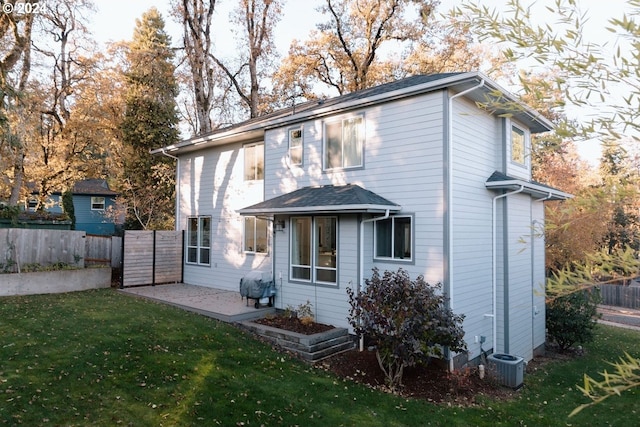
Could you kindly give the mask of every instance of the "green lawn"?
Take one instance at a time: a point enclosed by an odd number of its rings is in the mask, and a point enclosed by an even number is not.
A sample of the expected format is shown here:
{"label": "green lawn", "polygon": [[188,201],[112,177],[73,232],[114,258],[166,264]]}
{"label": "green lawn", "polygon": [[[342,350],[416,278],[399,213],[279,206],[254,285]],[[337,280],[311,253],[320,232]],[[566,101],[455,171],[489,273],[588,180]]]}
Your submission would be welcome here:
{"label": "green lawn", "polygon": [[594,376],[623,351],[640,356],[640,332],[599,326],[596,343],[586,346],[586,356],[567,362],[553,362],[544,371],[525,375],[525,386],[513,402],[486,401],[474,408],[446,407],[387,395],[336,377],[278,353],[236,328],[202,316],[123,295],[109,289],[59,295],[0,298],[0,424],[35,426],[39,425],[232,426],[240,425],[365,426],[437,425],[456,426],[488,425],[495,426],[583,426],[634,426],[639,424],[639,394],[637,390],[585,410],[573,419],[566,418],[573,408],[587,400],[574,387],[586,372]]}

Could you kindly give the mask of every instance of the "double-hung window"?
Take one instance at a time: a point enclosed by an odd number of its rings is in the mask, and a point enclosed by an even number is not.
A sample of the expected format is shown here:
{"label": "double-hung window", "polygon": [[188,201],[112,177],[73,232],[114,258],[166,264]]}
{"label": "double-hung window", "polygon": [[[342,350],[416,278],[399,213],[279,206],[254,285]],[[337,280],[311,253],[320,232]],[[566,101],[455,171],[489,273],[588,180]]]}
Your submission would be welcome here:
{"label": "double-hung window", "polygon": [[289,129],[289,160],[291,165],[302,165],[303,161],[302,128],[298,127],[299,128]]}
{"label": "double-hung window", "polygon": [[391,218],[375,221],[375,257],[378,258],[408,261],[412,260],[412,216],[392,216]]}
{"label": "double-hung window", "polygon": [[363,154],[365,133],[363,116],[355,116],[336,121],[325,122],[324,143],[324,168],[326,169],[363,167]]}
{"label": "double-hung window", "polygon": [[105,197],[91,197],[91,210],[105,210]]}
{"label": "double-hung window", "polygon": [[268,223],[265,219],[249,216],[244,218],[244,251],[252,253],[267,253],[268,249]]}
{"label": "double-hung window", "polygon": [[205,265],[210,265],[210,250],[211,221],[211,217],[205,216],[199,217],[191,217],[188,219],[187,242],[187,263]]}
{"label": "double-hung window", "polygon": [[244,146],[244,177],[245,181],[264,180],[264,143],[260,142],[261,143],[248,144]]}
{"label": "double-hung window", "polygon": [[524,166],[526,165],[526,150],[527,152],[526,136],[524,131],[518,127],[512,124],[511,131],[511,161],[519,165]]}
{"label": "double-hung window", "polygon": [[324,284],[337,284],[337,217],[296,217],[291,219],[291,231],[290,276],[294,280]]}

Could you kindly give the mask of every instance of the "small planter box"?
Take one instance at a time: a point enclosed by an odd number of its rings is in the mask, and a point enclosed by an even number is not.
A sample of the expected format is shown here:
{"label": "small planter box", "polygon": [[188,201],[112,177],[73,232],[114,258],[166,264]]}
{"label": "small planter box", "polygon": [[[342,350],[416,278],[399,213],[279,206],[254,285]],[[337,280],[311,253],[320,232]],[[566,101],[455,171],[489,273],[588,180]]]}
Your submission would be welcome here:
{"label": "small planter box", "polygon": [[111,268],[89,268],[87,269],[65,270],[5,274],[0,274],[0,296],[27,295],[39,294],[60,293],[101,288],[107,288],[111,286]]}

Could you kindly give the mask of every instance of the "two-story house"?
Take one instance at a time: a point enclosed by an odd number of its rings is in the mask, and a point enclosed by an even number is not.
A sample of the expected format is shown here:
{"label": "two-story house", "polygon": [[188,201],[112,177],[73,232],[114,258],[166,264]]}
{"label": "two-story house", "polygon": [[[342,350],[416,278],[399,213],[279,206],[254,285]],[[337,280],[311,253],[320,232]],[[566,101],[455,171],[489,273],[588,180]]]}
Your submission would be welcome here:
{"label": "two-story house", "polygon": [[[515,354],[530,360],[545,343],[544,272],[543,201],[565,199],[569,194],[531,181],[531,134],[550,131],[552,124],[479,72],[417,76],[330,99],[303,104],[156,150],[177,158],[177,228],[187,230],[183,278],[186,283],[235,290],[244,274],[252,270],[271,271],[277,287],[276,308],[312,303],[318,322],[348,327],[348,288],[359,289],[375,266],[382,271],[403,268],[414,277],[422,274],[429,283],[441,282],[453,312],[465,315],[464,328],[470,354],[457,356],[461,359],[478,357],[483,350]],[[479,105],[498,98],[490,110]]]}

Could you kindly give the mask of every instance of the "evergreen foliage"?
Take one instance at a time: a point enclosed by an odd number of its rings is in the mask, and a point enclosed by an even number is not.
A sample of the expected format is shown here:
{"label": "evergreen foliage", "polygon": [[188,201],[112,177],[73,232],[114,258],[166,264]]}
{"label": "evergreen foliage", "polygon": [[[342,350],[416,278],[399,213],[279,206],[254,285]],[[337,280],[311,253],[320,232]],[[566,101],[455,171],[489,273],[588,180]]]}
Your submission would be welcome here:
{"label": "evergreen foliage", "polygon": [[598,314],[597,307],[601,300],[600,293],[598,288],[591,288],[578,291],[559,297],[547,302],[546,311],[546,325],[548,338],[556,343],[561,351],[565,351],[571,348],[576,343],[582,344],[590,342],[594,339],[594,329],[597,323]]}
{"label": "evergreen foliage", "polygon": [[72,191],[67,191],[63,193],[62,198],[63,209],[64,211],[71,221],[71,230],[75,230],[76,219],[73,201],[73,195]]}
{"label": "evergreen foliage", "polygon": [[120,127],[124,149],[127,154],[124,159],[125,183],[124,187],[126,201],[129,208],[126,223],[127,228],[172,228],[174,191],[173,161],[164,157],[150,155],[150,149],[170,145],[179,139],[178,125],[179,121],[175,99],[178,93],[178,88],[174,74],[175,67],[172,62],[174,54],[171,48],[171,40],[164,28],[164,21],[157,9],[151,8],[136,23],[133,39],[128,46],[127,57],[128,68],[125,74],[125,111]]}

